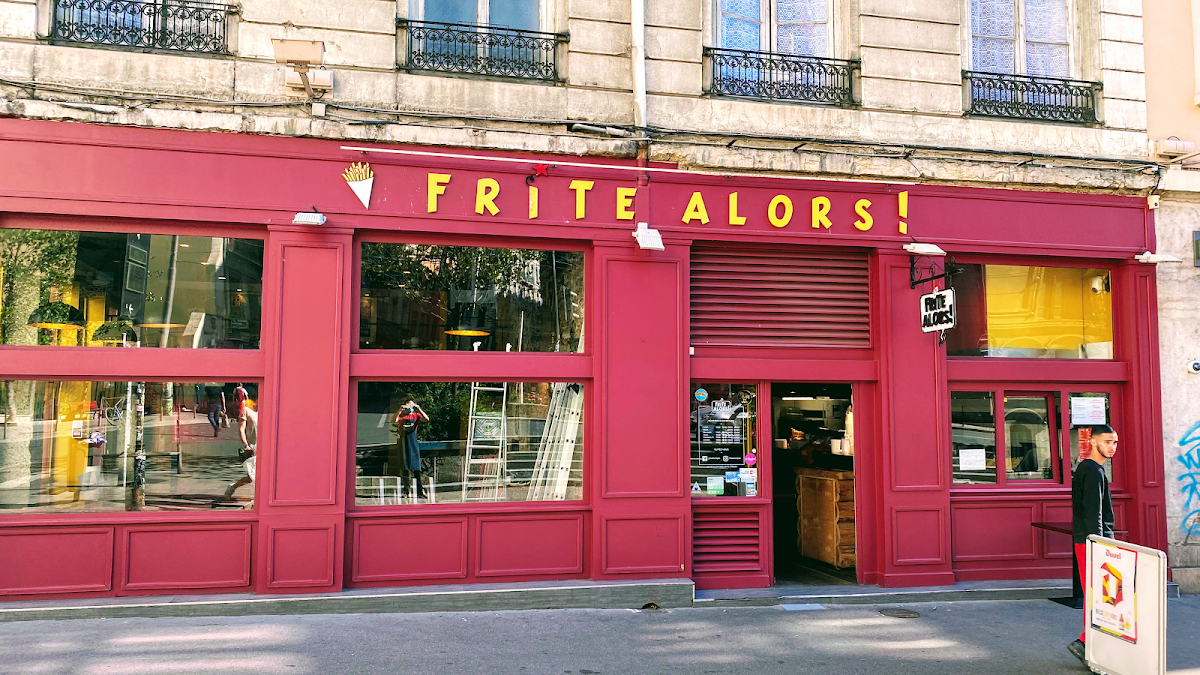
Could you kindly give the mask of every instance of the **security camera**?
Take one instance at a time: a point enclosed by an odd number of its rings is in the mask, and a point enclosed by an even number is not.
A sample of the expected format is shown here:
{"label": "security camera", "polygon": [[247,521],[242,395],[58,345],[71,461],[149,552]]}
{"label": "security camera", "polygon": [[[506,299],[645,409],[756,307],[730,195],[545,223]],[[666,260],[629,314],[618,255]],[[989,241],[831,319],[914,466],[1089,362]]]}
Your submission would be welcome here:
{"label": "security camera", "polygon": [[1200,361],[1196,360],[1192,360],[1187,363],[1187,372],[1194,374],[1200,374]]}
{"label": "security camera", "polygon": [[1100,275],[1091,277],[1091,291],[1095,294],[1103,294],[1107,289],[1106,278]]}

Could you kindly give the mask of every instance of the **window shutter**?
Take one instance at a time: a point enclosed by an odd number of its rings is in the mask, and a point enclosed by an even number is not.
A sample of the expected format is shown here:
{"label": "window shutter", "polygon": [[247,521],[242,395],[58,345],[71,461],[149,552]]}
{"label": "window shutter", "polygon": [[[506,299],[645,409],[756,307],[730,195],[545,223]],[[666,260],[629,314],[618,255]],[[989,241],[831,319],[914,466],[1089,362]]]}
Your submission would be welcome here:
{"label": "window shutter", "polygon": [[984,72],[1003,73],[1015,73],[1015,31],[1016,25],[1015,0],[971,0],[972,52],[972,70]]}
{"label": "window shutter", "polygon": [[691,251],[691,344],[699,346],[816,347],[870,347],[868,274],[866,253],[783,246],[762,247],[698,244]]}
{"label": "window shutter", "polygon": [[1025,34],[1026,74],[1039,76],[1068,77],[1070,73],[1068,60],[1068,19],[1067,0],[1025,0]]}
{"label": "window shutter", "polygon": [[721,0],[719,22],[720,47],[750,51],[764,51],[762,44],[762,0]]}

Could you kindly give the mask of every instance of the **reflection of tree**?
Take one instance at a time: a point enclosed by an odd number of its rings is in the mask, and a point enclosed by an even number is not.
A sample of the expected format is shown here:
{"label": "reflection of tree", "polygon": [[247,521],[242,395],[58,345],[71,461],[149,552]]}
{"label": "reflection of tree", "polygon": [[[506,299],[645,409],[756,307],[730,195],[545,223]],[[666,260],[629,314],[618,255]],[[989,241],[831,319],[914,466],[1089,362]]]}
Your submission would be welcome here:
{"label": "reflection of tree", "polygon": [[410,382],[396,384],[400,406],[404,403],[403,396],[408,393],[430,417],[430,421],[422,424],[419,433],[419,439],[427,441],[438,441],[459,440],[464,438],[464,414],[468,405],[470,393],[470,383],[460,382]]}
{"label": "reflection of tree", "polygon": [[[50,286],[69,283],[73,278],[78,237],[77,232],[15,229],[0,229],[0,343],[14,345],[37,345],[39,336],[38,329],[28,325],[29,317],[44,299]],[[4,383],[5,436],[0,445],[0,484],[18,484],[29,479],[31,467],[30,444],[33,440],[35,392],[34,381],[8,381]],[[26,504],[29,497],[18,488],[0,492],[5,504]]]}
{"label": "reflection of tree", "polygon": [[405,244],[367,243],[362,246],[362,285],[367,288],[393,288],[402,287],[413,290],[444,291],[450,289],[506,289],[525,282],[524,269],[529,262],[539,260],[542,252],[537,250],[461,247]]}

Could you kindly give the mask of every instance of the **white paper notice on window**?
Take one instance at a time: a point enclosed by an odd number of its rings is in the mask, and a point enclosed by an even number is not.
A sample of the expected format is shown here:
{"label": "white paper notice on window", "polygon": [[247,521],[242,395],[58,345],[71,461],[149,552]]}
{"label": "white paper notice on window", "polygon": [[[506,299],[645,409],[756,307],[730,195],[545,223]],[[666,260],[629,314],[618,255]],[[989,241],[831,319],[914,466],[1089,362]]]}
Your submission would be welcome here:
{"label": "white paper notice on window", "polygon": [[986,471],[986,450],[982,447],[964,447],[959,449],[959,471]]}
{"label": "white paper notice on window", "polygon": [[1100,425],[1107,424],[1106,407],[1106,397],[1070,397],[1071,423],[1075,425]]}

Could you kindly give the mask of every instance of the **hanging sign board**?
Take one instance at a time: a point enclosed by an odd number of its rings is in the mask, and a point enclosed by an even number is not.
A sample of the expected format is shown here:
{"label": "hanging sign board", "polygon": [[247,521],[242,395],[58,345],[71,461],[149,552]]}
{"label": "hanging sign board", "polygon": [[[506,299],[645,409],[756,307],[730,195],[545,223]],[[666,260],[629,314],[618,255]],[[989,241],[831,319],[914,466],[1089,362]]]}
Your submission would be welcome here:
{"label": "hanging sign board", "polygon": [[1166,559],[1164,552],[1107,538],[1090,535],[1087,544],[1086,567],[1088,574],[1085,605],[1086,655],[1089,667],[1095,672],[1111,675],[1165,675]]}
{"label": "hanging sign board", "polygon": [[926,333],[941,331],[954,328],[956,324],[955,298],[953,289],[947,289],[920,296],[921,318],[921,330]]}

